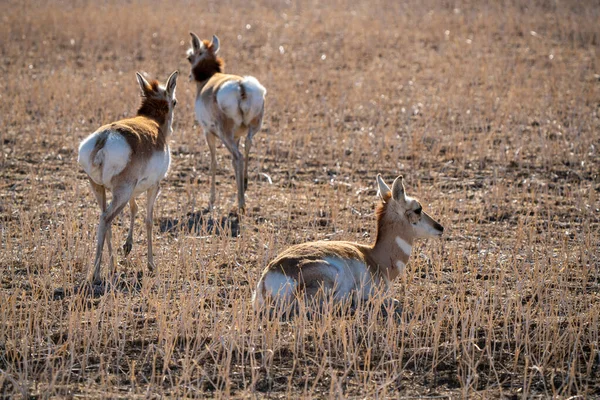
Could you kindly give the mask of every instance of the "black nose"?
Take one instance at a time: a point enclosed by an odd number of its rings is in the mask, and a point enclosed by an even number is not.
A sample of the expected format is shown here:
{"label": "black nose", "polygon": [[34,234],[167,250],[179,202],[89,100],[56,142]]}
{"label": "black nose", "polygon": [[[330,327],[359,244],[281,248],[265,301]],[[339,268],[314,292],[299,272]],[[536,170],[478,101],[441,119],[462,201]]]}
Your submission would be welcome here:
{"label": "black nose", "polygon": [[444,230],[444,227],[438,223],[436,227],[436,229],[440,231],[442,234]]}

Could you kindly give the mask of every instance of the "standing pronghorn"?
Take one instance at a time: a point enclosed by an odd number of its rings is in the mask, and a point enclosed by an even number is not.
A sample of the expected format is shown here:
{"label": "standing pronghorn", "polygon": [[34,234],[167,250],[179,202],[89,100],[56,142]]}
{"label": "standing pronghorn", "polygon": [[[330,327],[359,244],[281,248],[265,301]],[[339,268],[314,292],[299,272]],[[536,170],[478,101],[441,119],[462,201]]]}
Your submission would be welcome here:
{"label": "standing pronghorn", "polygon": [[[192,39],[192,47],[187,53],[191,68],[190,80],[195,80],[197,87],[197,93],[195,106],[196,118],[202,125],[210,151],[211,159],[211,183],[210,202],[211,208],[215,201],[216,147],[216,138],[219,138],[231,153],[238,193],[238,207],[242,213],[245,208],[245,202],[244,193],[247,187],[249,154],[253,136],[260,130],[264,113],[264,98],[267,90],[260,84],[256,78],[249,76],[242,77],[223,73],[223,60],[217,56],[219,49],[219,39],[214,35],[212,41],[200,40],[195,34],[190,32]],[[239,149],[240,138],[247,132],[245,146],[245,157],[243,157]]]}
{"label": "standing pronghorn", "polygon": [[378,174],[377,181],[382,202],[377,209],[377,235],[374,245],[369,246],[345,241],[320,241],[301,244],[290,247],[282,253],[265,268],[253,296],[254,307],[258,310],[263,308],[268,299],[281,306],[288,306],[301,296],[308,300],[314,300],[318,293],[332,295],[335,302],[350,299],[354,305],[359,299],[367,300],[380,288],[387,289],[392,281],[403,271],[411,253],[412,246],[415,239],[441,236],[444,228],[423,211],[419,201],[406,195],[402,175],[395,179],[391,190]]}
{"label": "standing pronghorn", "polygon": [[[100,283],[100,269],[103,247],[106,238],[109,253],[111,273],[114,271],[111,241],[111,223],[129,202],[131,211],[131,219],[128,236],[123,247],[126,255],[132,250],[134,221],[138,209],[135,199],[141,192],[147,191],[147,203],[146,224],[148,248],[148,266],[151,271],[155,268],[152,251],[152,216],[154,203],[159,192],[159,182],[166,176],[170,163],[170,150],[168,144],[168,139],[172,132],[173,111],[176,104],[175,91],[178,71],[174,71],[169,77],[165,87],[155,80],[148,82],[141,74],[136,73],[142,96],[142,103],[135,117],[122,120],[103,126],[83,140],[79,147],[78,161],[88,175],[91,186],[102,211],[99,224],[93,277],[87,276],[95,283]],[[106,189],[112,192],[112,202],[106,207]]]}

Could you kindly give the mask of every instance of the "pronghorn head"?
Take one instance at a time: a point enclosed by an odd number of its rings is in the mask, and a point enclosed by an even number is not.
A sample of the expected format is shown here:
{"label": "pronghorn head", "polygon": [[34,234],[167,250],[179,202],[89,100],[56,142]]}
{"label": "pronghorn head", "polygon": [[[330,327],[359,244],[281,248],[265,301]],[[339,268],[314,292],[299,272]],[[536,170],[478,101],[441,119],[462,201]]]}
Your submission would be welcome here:
{"label": "pronghorn head", "polygon": [[141,90],[142,102],[137,114],[148,116],[156,120],[161,125],[167,121],[171,121],[174,108],[177,103],[175,96],[176,82],[179,71],[174,71],[169,77],[165,86],[161,85],[156,79],[149,82],[138,72],[135,73]]}
{"label": "pronghorn head", "polygon": [[395,225],[399,225],[403,229],[407,229],[414,239],[442,236],[444,228],[423,210],[420,202],[416,199],[406,195],[402,175],[398,176],[394,181],[391,189],[384,181],[379,173],[377,179],[379,196],[384,204],[380,209],[379,216],[380,222],[384,219]]}
{"label": "pronghorn head", "polygon": [[223,66],[224,64],[221,58],[217,57],[220,46],[219,38],[214,34],[211,41],[205,40],[200,40],[198,36],[194,33],[190,31],[192,47],[187,52],[187,58],[191,65],[192,69],[190,76],[190,80],[202,81],[207,79],[215,73],[218,72],[223,72]]}

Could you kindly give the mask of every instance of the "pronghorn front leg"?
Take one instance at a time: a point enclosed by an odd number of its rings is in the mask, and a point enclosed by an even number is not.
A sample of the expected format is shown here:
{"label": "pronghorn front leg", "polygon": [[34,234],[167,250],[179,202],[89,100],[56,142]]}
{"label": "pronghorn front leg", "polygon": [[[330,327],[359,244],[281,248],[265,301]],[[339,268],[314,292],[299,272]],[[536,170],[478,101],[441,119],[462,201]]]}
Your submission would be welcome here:
{"label": "pronghorn front leg", "polygon": [[138,208],[137,203],[133,197],[129,202],[130,205],[131,217],[130,225],[128,235],[125,242],[123,246],[124,254],[126,256],[130,253],[132,249],[133,239],[133,233],[135,221],[136,213],[137,215]]}
{"label": "pronghorn front leg", "polygon": [[145,225],[146,225],[148,248],[148,267],[151,272],[155,270],[156,268],[153,258],[152,247],[152,239],[153,217],[153,209],[155,201],[159,193],[159,186],[157,183],[156,185],[147,190],[147,205]]}
{"label": "pronghorn front leg", "polygon": [[211,160],[210,168],[211,178],[211,183],[209,205],[211,210],[215,202],[215,190],[216,168],[216,136],[213,132],[205,131],[205,135],[207,143],[209,147]]}
{"label": "pronghorn front leg", "polygon": [[[125,185],[116,188],[113,192],[113,197],[111,203],[101,215],[98,229],[97,246],[92,283],[96,284],[101,283],[100,273],[100,269],[103,247],[105,239],[107,239],[111,260],[112,258],[112,251],[110,242],[111,236],[110,226],[113,220],[123,209],[129,200],[133,191],[133,185]],[[113,267],[111,263],[111,273],[113,269]]]}
{"label": "pronghorn front leg", "polygon": [[403,309],[402,305],[399,300],[392,298],[387,298],[383,300],[381,307],[382,315],[386,318],[392,315],[397,319],[401,318],[402,313]]}

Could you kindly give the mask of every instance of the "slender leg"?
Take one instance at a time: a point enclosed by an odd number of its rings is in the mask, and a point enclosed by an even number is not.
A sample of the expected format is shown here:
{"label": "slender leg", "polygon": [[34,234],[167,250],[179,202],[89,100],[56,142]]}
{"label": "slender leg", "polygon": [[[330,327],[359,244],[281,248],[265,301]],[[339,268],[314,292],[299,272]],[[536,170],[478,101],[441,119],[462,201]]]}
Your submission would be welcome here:
{"label": "slender leg", "polygon": [[[234,157],[232,157],[232,165],[234,170],[234,174],[236,181],[236,186],[238,189],[238,202],[239,200],[239,193],[238,176],[242,173],[244,173],[239,171],[240,162]],[[239,137],[234,140],[236,148],[239,150],[240,146],[240,138]],[[241,176],[242,181],[243,180],[243,176]],[[239,154],[241,155],[241,151]],[[243,172],[243,167],[242,170]]]}
{"label": "slender leg", "polygon": [[130,253],[132,249],[133,239],[133,235],[136,213],[137,215],[138,207],[135,198],[131,198],[129,202],[131,214],[131,218],[129,230],[125,243],[123,246],[124,253],[126,257]]}
{"label": "slender leg", "polygon": [[147,192],[147,203],[146,218],[145,223],[147,232],[148,252],[148,267],[151,272],[155,270],[155,264],[153,259],[152,246],[152,238],[153,216],[153,209],[155,201],[159,193],[159,185],[157,184],[149,189]]}
{"label": "slender leg", "polygon": [[322,280],[312,282],[305,287],[305,303],[309,312],[308,316],[313,317],[316,313],[321,314],[325,313],[324,307],[325,303],[331,303],[331,307],[335,299],[335,283],[326,278]]}
{"label": "slender leg", "polygon": [[244,173],[244,189],[247,190],[248,182],[248,173],[249,155],[252,145],[252,141],[253,137],[256,133],[260,131],[262,124],[262,120],[264,112],[264,102],[260,116],[251,122],[245,141],[245,150]]}
{"label": "slender leg", "polygon": [[234,137],[233,133],[228,136],[224,135],[222,138],[223,142],[232,155],[232,162],[234,166],[238,195],[238,204],[239,212],[244,213],[245,211],[244,187],[243,178],[243,157],[233,137]]}
{"label": "slender leg", "polygon": [[[101,219],[106,210],[106,192],[104,186],[96,184],[90,177],[89,181],[93,192],[100,207],[101,211]],[[96,251],[96,257],[94,265],[94,271],[95,269],[94,276],[99,276],[99,271],[101,262],[102,254],[102,247],[100,247],[100,252]]]}
{"label": "slender leg", "polygon": [[[392,316],[399,320],[401,319],[403,310],[402,305],[399,300],[392,298],[387,298],[383,300],[381,307],[381,311],[384,318],[388,318]],[[388,313],[391,312],[392,314]]]}
{"label": "slender leg", "polygon": [[[90,177],[89,181],[96,198],[103,214],[106,210],[106,192],[104,186],[96,184]],[[106,234],[106,238],[107,246],[109,254],[109,268],[113,273],[114,267],[114,261],[111,241],[112,235],[112,230],[109,224]]]}
{"label": "slender leg", "polygon": [[211,176],[211,183],[209,205],[211,209],[215,202],[215,190],[216,168],[217,163],[216,160],[216,135],[211,132],[207,131],[206,130],[205,135],[210,152],[211,160],[210,170]]}
{"label": "slender leg", "polygon": [[110,226],[115,217],[123,210],[130,198],[133,191],[133,185],[124,185],[113,190],[113,197],[111,203],[101,215],[98,231],[97,245],[92,282],[97,283],[101,282],[100,275],[100,267],[102,255],[102,251],[105,239],[108,239],[109,253],[112,253],[110,246],[110,239],[111,235]]}
{"label": "slender leg", "polygon": [[251,133],[253,128],[249,128],[251,129],[246,137],[245,142],[245,150],[244,171],[244,190],[247,190],[248,184],[248,173],[249,155],[252,144],[252,137]]}

